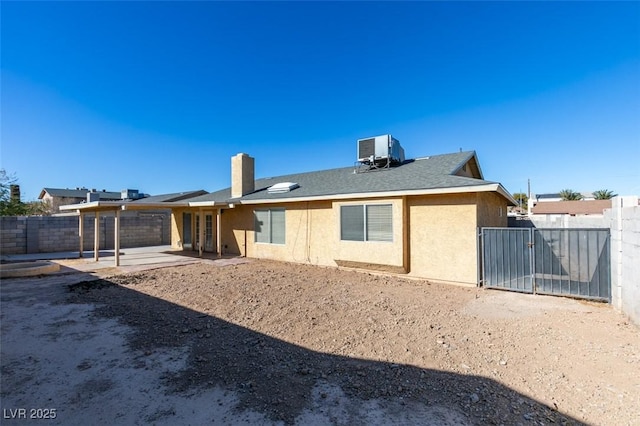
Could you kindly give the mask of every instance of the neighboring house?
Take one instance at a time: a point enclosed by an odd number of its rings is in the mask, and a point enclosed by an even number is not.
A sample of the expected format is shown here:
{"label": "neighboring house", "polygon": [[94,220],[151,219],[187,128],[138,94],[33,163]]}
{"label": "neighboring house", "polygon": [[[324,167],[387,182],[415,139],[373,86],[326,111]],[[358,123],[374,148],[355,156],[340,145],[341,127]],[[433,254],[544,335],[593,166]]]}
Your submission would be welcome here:
{"label": "neighboring house", "polygon": [[476,154],[472,151],[425,157],[400,162],[394,166],[369,170],[364,167],[350,167],[258,179],[254,179],[254,159],[246,154],[238,154],[232,158],[231,188],[190,197],[150,197],[139,201],[121,202],[97,201],[69,206],[63,210],[78,209],[82,214],[90,212],[170,208],[172,212],[171,242],[174,249],[207,251],[225,254],[329,266],[346,266],[388,271],[439,281],[476,285],[478,270],[478,228],[488,226],[507,226],[507,208],[516,202],[500,183],[484,180]]}
{"label": "neighboring house", "polygon": [[[558,193],[547,193],[545,194],[534,194],[531,198],[534,203],[543,202],[555,202],[563,200],[562,196]],[[595,199],[593,193],[589,192],[583,192],[579,194],[583,197],[581,200],[586,201]]]}
{"label": "neighboring house", "polygon": [[88,201],[88,194],[94,194],[93,197],[105,201],[115,201],[125,199],[138,198],[142,195],[136,190],[123,190],[118,192],[102,190],[102,191],[91,190],[83,187],[78,187],[74,189],[50,188],[43,188],[38,198],[49,205],[52,213],[58,213],[60,210],[60,206],[77,204]]}
{"label": "neighboring house", "polygon": [[612,207],[612,200],[597,200],[593,199],[591,200],[559,201],[541,202],[532,207],[531,215],[569,215],[573,216],[578,215],[603,215],[604,210]]}
{"label": "neighboring house", "polygon": [[[527,206],[527,214],[529,215],[533,214],[534,207],[540,203],[554,203],[563,201],[562,196],[558,193],[547,193],[545,194],[534,194],[528,199]],[[593,193],[589,192],[583,192],[579,194],[583,197],[580,201],[591,201],[595,200]]]}

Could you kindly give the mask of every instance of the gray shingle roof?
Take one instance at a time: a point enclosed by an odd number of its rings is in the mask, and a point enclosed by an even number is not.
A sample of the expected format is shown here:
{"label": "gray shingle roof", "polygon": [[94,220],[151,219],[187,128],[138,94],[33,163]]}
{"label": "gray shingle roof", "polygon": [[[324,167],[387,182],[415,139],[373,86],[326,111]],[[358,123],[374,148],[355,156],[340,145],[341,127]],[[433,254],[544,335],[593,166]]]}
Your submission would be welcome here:
{"label": "gray shingle roof", "polygon": [[[52,196],[56,197],[75,198],[86,198],[87,193],[91,192],[88,188],[76,189],[49,188],[43,188],[43,191],[45,191]],[[100,200],[121,200],[121,192],[105,191],[97,191],[100,195]]]}
{"label": "gray shingle roof", "polygon": [[[238,199],[232,199],[230,188],[189,199],[188,202],[218,202],[279,200],[340,195],[433,189],[476,186],[494,183],[484,180],[452,175],[452,173],[476,155],[474,151],[432,156],[408,161],[397,167],[354,173],[354,167],[350,167],[287,175],[278,177],[258,179],[255,183],[255,191]],[[285,193],[269,194],[267,188],[279,182],[297,182],[301,187]]]}
{"label": "gray shingle roof", "polygon": [[196,190],[194,191],[189,191],[151,196],[137,200],[131,202],[131,204],[146,204],[153,203],[172,202],[181,201],[202,195],[208,193],[204,190]]}

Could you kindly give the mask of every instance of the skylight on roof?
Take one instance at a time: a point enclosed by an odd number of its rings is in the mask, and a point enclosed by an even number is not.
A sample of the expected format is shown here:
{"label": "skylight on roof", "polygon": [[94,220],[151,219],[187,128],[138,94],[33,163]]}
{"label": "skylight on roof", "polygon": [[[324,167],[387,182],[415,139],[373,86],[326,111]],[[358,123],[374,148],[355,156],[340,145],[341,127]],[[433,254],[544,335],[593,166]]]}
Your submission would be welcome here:
{"label": "skylight on roof", "polygon": [[291,182],[282,182],[276,184],[272,186],[267,189],[268,193],[272,194],[279,193],[284,193],[289,192],[299,187],[299,184]]}

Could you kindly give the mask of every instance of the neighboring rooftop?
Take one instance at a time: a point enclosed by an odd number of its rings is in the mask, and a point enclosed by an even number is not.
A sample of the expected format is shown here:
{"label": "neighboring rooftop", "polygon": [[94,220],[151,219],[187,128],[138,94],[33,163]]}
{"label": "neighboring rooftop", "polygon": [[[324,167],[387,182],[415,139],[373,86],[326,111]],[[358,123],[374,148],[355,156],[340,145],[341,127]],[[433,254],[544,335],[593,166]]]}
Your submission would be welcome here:
{"label": "neighboring rooftop", "polygon": [[65,188],[67,189],[59,188],[43,188],[39,195],[38,199],[43,199],[47,193],[53,197],[76,198],[86,198],[86,194],[93,191],[99,193],[100,200],[117,200],[121,199],[121,192],[109,191],[104,190],[98,191],[82,187],[83,188],[78,187],[74,189]]}
{"label": "neighboring rooftop", "polygon": [[612,207],[612,200],[577,200],[575,201],[552,201],[537,203],[532,209],[532,214],[557,214],[580,215],[602,215],[604,210]]}
{"label": "neighboring rooftop", "polygon": [[131,204],[144,204],[161,203],[165,203],[181,201],[206,194],[208,192],[204,190],[195,190],[193,191],[186,191],[174,193],[156,195],[147,197],[137,200],[131,202]]}
{"label": "neighboring rooftop", "polygon": [[[544,194],[535,194],[532,198],[536,201],[542,202],[557,201],[562,201],[562,195],[559,193],[546,193]],[[594,195],[590,192],[583,192],[579,194],[582,196],[582,200],[594,200]]]}

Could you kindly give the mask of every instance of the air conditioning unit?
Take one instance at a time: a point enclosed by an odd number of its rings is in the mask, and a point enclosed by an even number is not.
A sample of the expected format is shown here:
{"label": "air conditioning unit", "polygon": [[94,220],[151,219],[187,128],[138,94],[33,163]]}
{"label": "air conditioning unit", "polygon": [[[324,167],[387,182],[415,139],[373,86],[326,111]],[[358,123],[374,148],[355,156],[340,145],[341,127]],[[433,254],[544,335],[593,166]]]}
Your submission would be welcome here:
{"label": "air conditioning unit", "polygon": [[134,189],[124,189],[122,190],[121,191],[121,199],[124,200],[128,199],[132,200],[136,200],[140,198],[141,198],[138,190]]}
{"label": "air conditioning unit", "polygon": [[401,164],[405,159],[404,150],[400,145],[399,141],[389,134],[379,136],[366,138],[358,140],[358,162],[365,164],[374,166],[395,165]]}

